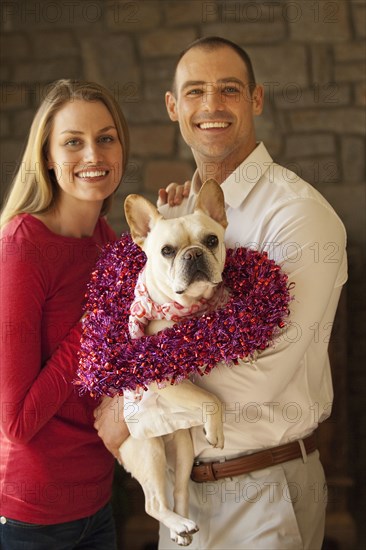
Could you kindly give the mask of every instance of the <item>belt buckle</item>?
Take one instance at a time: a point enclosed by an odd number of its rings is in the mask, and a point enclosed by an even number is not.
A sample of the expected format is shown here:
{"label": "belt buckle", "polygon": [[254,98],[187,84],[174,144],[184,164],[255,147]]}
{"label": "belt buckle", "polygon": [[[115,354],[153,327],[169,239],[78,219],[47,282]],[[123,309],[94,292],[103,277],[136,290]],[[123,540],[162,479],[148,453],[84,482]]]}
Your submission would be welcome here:
{"label": "belt buckle", "polygon": [[196,458],[193,462],[193,466],[201,466],[204,464],[216,464],[216,462],[226,462],[227,459],[223,456],[216,460],[215,461],[211,460],[210,462],[206,462],[199,460]]}
{"label": "belt buckle", "polygon": [[[194,460],[194,467],[200,467],[203,469],[202,474],[204,478],[201,482],[210,482],[218,481],[220,478],[217,478],[215,472],[214,468],[214,464],[227,462],[226,461],[228,460],[224,457],[220,457],[218,460],[214,461],[207,462],[198,460],[198,459]],[[233,479],[232,478],[228,476],[229,479]]]}

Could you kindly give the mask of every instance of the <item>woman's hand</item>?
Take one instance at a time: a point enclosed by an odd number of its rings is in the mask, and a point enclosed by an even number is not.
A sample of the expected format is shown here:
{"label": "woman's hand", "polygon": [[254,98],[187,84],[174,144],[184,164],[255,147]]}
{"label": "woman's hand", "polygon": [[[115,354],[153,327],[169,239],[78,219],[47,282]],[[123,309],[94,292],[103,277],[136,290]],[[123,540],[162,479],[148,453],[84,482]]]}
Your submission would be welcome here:
{"label": "woman's hand", "polygon": [[123,442],[128,438],[130,434],[124,419],[124,400],[122,396],[117,395],[114,397],[104,397],[99,405],[94,411],[94,417],[95,419],[94,426],[107,449],[120,461],[119,449]]}
{"label": "woman's hand", "polygon": [[168,204],[172,206],[178,205],[182,203],[183,199],[188,197],[190,192],[191,185],[191,181],[187,180],[184,184],[180,184],[172,182],[164,189],[159,189],[158,194],[157,206],[159,207]]}

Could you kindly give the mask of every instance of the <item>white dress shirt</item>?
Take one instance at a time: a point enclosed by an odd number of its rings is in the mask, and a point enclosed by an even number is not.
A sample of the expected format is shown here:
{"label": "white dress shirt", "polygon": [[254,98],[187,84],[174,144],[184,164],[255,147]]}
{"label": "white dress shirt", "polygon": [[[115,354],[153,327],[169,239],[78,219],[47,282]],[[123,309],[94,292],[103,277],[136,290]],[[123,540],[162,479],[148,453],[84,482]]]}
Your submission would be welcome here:
{"label": "white dress shirt", "polygon": [[[261,353],[254,363],[242,362],[232,368],[221,363],[208,375],[196,378],[195,383],[216,394],[224,404],[225,449],[214,449],[207,443],[201,426],[191,428],[196,457],[208,459],[224,456],[228,458],[274,446],[306,436],[330,415],[333,396],[330,367],[327,350],[333,322],[342,287],[347,279],[346,234],[343,224],[327,201],[313,187],[289,170],[273,162],[264,145],[260,143],[252,153],[221,185],[224,193],[229,224],[226,233],[226,246],[232,248],[242,246],[268,252],[269,257],[276,261],[289,276],[289,283],[295,283],[287,327],[271,347]],[[172,207],[166,205],[160,209],[164,217],[171,218],[192,212],[201,183],[197,171],[193,177],[190,195],[180,206]]]}

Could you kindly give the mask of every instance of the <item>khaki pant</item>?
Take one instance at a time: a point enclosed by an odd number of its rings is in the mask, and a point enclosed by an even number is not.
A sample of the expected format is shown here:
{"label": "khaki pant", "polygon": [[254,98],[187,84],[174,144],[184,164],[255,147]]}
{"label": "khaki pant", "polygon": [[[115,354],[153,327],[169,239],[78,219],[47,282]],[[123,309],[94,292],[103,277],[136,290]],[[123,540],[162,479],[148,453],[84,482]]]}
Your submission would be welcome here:
{"label": "khaki pant", "polygon": [[[324,535],[325,513],[327,497],[327,491],[323,469],[317,451],[302,459],[297,459],[266,469],[233,478],[199,484],[190,481],[190,518],[197,522],[199,530],[193,537],[193,541],[189,547],[190,550],[235,550],[239,549],[286,550],[320,550]],[[159,550],[171,550],[181,548],[171,541],[167,527],[160,525]]]}

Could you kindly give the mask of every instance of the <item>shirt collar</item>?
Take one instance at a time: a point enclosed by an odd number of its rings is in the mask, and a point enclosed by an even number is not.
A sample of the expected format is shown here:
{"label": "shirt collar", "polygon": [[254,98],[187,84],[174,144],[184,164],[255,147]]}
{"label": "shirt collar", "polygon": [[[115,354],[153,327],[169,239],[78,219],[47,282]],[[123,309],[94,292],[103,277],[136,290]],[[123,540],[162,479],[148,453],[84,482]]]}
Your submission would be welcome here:
{"label": "shirt collar", "polygon": [[[260,142],[253,151],[223,182],[221,186],[225,196],[225,200],[226,204],[233,208],[237,208],[247,196],[259,180],[269,168],[270,165],[273,161],[264,144]],[[192,178],[192,192],[197,195],[202,184],[197,169]]]}

